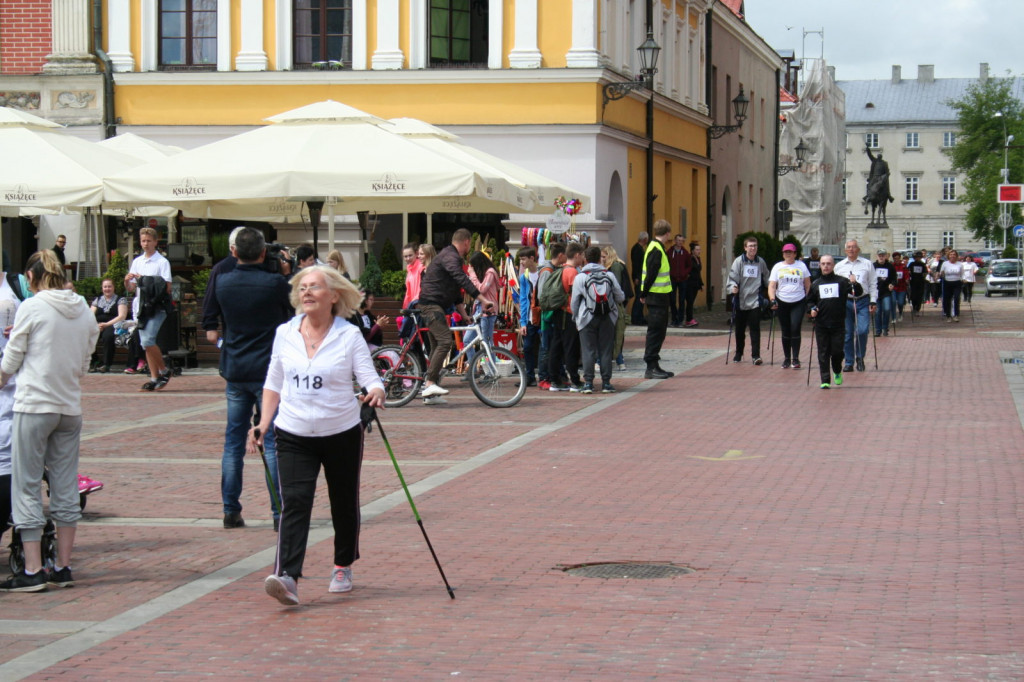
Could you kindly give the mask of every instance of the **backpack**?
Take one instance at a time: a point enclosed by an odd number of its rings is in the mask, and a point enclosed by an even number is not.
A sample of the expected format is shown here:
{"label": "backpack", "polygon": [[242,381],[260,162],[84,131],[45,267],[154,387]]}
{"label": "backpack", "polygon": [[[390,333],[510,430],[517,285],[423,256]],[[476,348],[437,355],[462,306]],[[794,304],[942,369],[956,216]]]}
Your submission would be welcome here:
{"label": "backpack", "polygon": [[[545,286],[538,296],[538,300],[542,312],[554,311],[564,309],[568,302],[568,295],[562,282],[562,274],[565,266],[561,266],[553,269],[550,275],[545,282]],[[557,284],[557,286],[550,286],[553,284]]]}
{"label": "backpack", "polygon": [[584,289],[585,302],[589,311],[595,316],[605,316],[610,314],[613,305],[612,294],[614,287],[610,276],[607,271],[601,271],[587,273]]}
{"label": "backpack", "polygon": [[553,266],[547,265],[538,270],[537,282],[530,291],[530,323],[539,326],[541,323],[541,309],[538,298],[538,290],[540,283],[540,275],[545,272],[551,273],[553,270]]}

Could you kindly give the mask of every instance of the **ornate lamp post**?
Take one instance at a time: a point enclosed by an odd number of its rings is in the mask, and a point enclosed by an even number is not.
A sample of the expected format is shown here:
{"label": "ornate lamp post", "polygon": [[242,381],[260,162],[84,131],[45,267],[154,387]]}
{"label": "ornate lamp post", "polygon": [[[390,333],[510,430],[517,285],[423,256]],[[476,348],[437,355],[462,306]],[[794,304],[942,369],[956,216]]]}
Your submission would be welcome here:
{"label": "ornate lamp post", "polygon": [[792,171],[795,171],[800,169],[806,159],[808,149],[801,137],[795,149],[796,159],[796,165],[778,165],[776,169],[778,176],[783,176]]}
{"label": "ornate lamp post", "polygon": [[741,85],[738,95],[732,101],[734,117],[736,121],[736,125],[726,126],[711,126],[708,130],[708,135],[710,139],[717,139],[727,134],[739,130],[747,117],[747,113],[749,105],[749,99],[744,93]]}

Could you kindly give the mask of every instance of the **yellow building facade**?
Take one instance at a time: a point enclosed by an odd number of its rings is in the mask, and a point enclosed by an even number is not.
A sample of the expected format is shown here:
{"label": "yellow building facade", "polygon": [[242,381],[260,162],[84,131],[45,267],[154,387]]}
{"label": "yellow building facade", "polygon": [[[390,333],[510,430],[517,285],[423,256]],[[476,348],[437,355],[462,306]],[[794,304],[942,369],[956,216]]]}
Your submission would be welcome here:
{"label": "yellow building facade", "polygon": [[[706,129],[711,123],[707,104],[705,50],[708,15],[712,0],[295,0],[106,0],[103,45],[114,71],[114,115],[118,132],[134,132],[165,143],[191,148],[263,124],[266,116],[330,98],[384,118],[416,117],[457,134],[470,144],[546,175],[592,197],[592,212],[577,217],[577,227],[624,253],[647,226],[647,88],[638,88],[620,100],[606,102],[601,94],[606,84],[635,79],[639,71],[637,48],[645,39],[649,8],[652,33],[661,50],[654,82],[653,216],[667,219],[690,239],[706,243],[708,166]],[[503,221],[515,243],[521,226],[542,224],[543,217],[512,215]]]}

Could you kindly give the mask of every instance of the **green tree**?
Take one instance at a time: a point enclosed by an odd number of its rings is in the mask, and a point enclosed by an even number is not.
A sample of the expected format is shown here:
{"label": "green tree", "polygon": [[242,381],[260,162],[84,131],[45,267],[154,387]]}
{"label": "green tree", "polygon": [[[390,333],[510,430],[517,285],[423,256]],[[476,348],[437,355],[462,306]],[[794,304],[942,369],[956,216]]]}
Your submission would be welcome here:
{"label": "green tree", "polygon": [[[1024,104],[1013,95],[1014,77],[988,79],[971,83],[962,98],[945,102],[957,113],[958,132],[955,146],[943,150],[951,160],[952,169],[964,175],[963,190],[957,199],[967,208],[965,226],[978,239],[1003,240],[1003,230],[998,223],[1000,207],[997,201],[997,185],[1003,182],[1001,172],[1006,151],[1004,132],[1024,142]],[[1010,182],[1024,183],[1024,157],[1011,148],[1008,155]],[[1020,222],[1021,214],[1019,205],[1011,205],[1011,215],[1015,223]]]}
{"label": "green tree", "polygon": [[389,238],[385,240],[382,247],[379,265],[383,272],[389,272],[404,271],[403,265],[397,254],[395,247]]}

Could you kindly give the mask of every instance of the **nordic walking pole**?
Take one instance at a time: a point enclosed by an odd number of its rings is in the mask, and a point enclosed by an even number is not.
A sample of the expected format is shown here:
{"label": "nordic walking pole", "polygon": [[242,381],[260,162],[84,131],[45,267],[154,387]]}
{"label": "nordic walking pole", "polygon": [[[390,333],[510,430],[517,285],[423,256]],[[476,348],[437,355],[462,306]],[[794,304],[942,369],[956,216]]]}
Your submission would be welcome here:
{"label": "nordic walking pole", "polygon": [[773,334],[775,318],[776,312],[774,308],[771,311],[771,317],[769,339],[770,361],[770,366],[773,366],[774,362],[774,349]]}
{"label": "nordic walking pole", "polygon": [[[258,450],[264,465],[265,477],[268,487],[271,492],[271,499],[275,515],[280,517],[282,509],[278,491],[270,471],[263,445],[259,445]],[[261,435],[258,428],[254,430],[254,437],[258,443]]]}
{"label": "nordic walking pole", "polygon": [[727,342],[727,352],[725,358],[726,365],[728,366],[729,362],[729,354],[735,321],[737,300],[736,298],[739,294],[738,293],[733,295],[733,301],[732,312],[730,318],[729,336]]}
{"label": "nordic walking pole", "polygon": [[877,346],[877,339],[875,335],[875,326],[874,317],[870,313],[870,308],[869,311],[869,320],[871,324],[871,334],[873,346],[873,351],[875,370],[878,371]]}
{"label": "nordic walking pole", "polygon": [[[451,599],[455,599],[454,591],[448,582],[442,567],[426,532],[421,518],[400,469],[396,458],[384,431],[375,408],[364,401],[361,408],[361,420],[366,430],[370,430],[370,421],[376,421],[379,432],[390,457],[415,518],[441,576],[447,591]],[[367,395],[366,388],[361,388],[363,395]]]}
{"label": "nordic walking pole", "polygon": [[814,353],[813,355],[815,337],[816,323],[816,317],[812,317],[812,330],[810,348],[808,362],[807,387],[809,387],[809,381],[811,373],[811,368],[814,362]]}
{"label": "nordic walking pole", "polygon": [[857,308],[856,297],[852,299],[853,306],[854,320],[855,321],[853,333],[854,360],[858,357],[857,353],[858,349],[859,325],[859,320]]}

